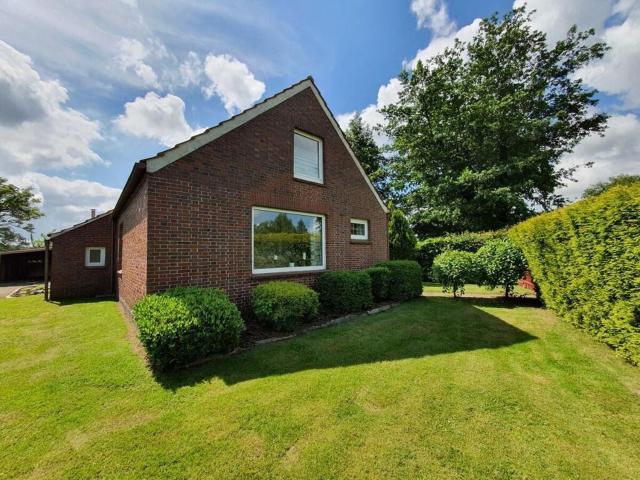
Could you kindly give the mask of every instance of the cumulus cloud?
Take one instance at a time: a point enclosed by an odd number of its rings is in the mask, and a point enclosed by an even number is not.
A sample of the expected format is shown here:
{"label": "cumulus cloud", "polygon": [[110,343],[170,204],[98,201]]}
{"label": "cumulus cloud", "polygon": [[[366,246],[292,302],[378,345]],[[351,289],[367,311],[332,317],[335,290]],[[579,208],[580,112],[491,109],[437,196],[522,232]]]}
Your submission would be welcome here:
{"label": "cumulus cloud", "polygon": [[124,107],[124,112],[113,120],[114,125],[122,132],[133,136],[157,140],[164,145],[170,147],[191,137],[195,132],[189,125],[184,117],[185,103],[180,97],[170,94],[162,97],[154,92],[149,92],[143,97],[137,97],[134,101],[126,103]]}
{"label": "cumulus cloud", "polygon": [[565,156],[562,160],[562,166],[568,167],[593,162],[593,168],[580,168],[576,173],[575,178],[578,182],[571,182],[561,192],[569,198],[578,198],[586,187],[595,183],[606,180],[611,176],[625,173],[630,174],[640,174],[640,120],[637,115],[630,113],[623,115],[614,115],[610,117],[605,135],[601,136],[595,134],[583,140],[571,154]]}
{"label": "cumulus cloud", "polygon": [[205,59],[204,72],[210,83],[202,89],[207,98],[216,95],[220,98],[226,110],[230,115],[250,107],[254,103],[265,93],[265,84],[257,79],[245,64],[228,54],[216,55],[209,54]]}
{"label": "cumulus cloud", "polygon": [[455,28],[455,23],[449,17],[444,0],[412,0],[410,10],[416,15],[419,28],[427,27],[436,35],[449,35]]}
{"label": "cumulus cloud", "polygon": [[101,139],[98,123],[89,119],[80,112],[64,106],[68,99],[68,91],[56,80],[44,80],[33,67],[30,57],[19,52],[5,42],[0,41],[0,150],[2,157],[2,172],[13,173],[29,168],[42,168],[55,169],[80,166],[103,161],[91,148],[92,142]]}
{"label": "cumulus cloud", "polygon": [[39,173],[30,172],[19,175],[9,177],[9,181],[23,188],[32,187],[35,194],[42,202],[40,206],[46,213],[45,217],[34,222],[37,232],[49,232],[66,228],[89,218],[91,208],[95,208],[99,214],[114,207],[121,190],[109,187],[97,182],[78,179],[69,180],[56,176],[50,176]]}
{"label": "cumulus cloud", "polygon": [[[152,67],[144,61],[151,55],[149,49],[138,40],[133,38],[121,38],[118,44],[119,52],[116,59],[122,70],[127,71],[133,71],[143,82],[145,86],[157,88],[159,87],[157,75]],[[162,46],[160,51],[161,57],[166,51]]]}

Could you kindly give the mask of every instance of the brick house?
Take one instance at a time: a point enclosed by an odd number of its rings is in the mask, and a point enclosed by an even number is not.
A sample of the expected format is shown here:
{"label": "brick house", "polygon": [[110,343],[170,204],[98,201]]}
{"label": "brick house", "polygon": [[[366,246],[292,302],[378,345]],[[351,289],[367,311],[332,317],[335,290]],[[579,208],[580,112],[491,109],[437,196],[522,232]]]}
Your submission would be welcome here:
{"label": "brick house", "polygon": [[341,130],[310,76],[235,116],[155,156],[136,163],[113,210],[48,237],[55,251],[51,271],[50,298],[55,300],[70,297],[115,294],[128,309],[144,295],[176,286],[196,285],[223,288],[241,308],[246,308],[252,286],[279,277],[312,285],[321,271],[364,268],[388,258],[387,210],[349,146]]}

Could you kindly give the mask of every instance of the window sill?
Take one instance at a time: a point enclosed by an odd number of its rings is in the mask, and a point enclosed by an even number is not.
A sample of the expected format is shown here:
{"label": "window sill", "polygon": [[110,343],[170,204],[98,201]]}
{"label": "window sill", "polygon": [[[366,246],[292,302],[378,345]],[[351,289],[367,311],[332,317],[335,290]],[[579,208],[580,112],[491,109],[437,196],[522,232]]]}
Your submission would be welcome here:
{"label": "window sill", "polygon": [[327,271],[325,268],[321,270],[307,270],[284,272],[258,273],[252,273],[251,278],[254,279],[274,278],[283,277],[288,277],[306,275],[319,274],[323,273]]}
{"label": "window sill", "polygon": [[292,177],[294,181],[309,185],[326,188],[326,185],[322,182],[318,182],[310,180],[300,178],[293,176],[295,177]]}
{"label": "window sill", "polygon": [[372,243],[371,240],[364,240],[350,239],[350,243],[352,244],[369,245]]}

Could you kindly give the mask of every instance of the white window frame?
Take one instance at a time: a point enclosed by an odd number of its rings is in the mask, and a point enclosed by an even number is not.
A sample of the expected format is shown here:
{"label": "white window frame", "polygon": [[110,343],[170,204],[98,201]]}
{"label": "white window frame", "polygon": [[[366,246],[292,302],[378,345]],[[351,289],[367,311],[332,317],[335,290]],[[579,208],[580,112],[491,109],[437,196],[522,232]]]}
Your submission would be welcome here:
{"label": "white window frame", "polygon": [[[286,210],[263,207],[252,207],[251,236],[251,261],[252,273],[257,275],[264,274],[295,272],[321,271],[326,269],[326,216],[322,214],[307,212]],[[286,267],[259,269],[255,269],[255,241],[254,236],[255,216],[256,210],[293,214],[298,214],[318,217],[322,217],[322,265],[318,266]]]}
{"label": "white window frame", "polygon": [[[104,267],[106,262],[106,247],[85,247],[85,267]],[[90,262],[90,250],[100,250],[100,262]]]}
{"label": "white window frame", "polygon": [[[315,183],[322,184],[324,183],[323,170],[323,142],[321,138],[315,136],[305,132],[295,129],[294,130],[294,147],[293,166],[294,178],[295,178]],[[295,173],[295,135],[299,135],[305,137],[314,141],[318,142],[318,167],[319,177],[317,178],[312,177]]]}
{"label": "white window frame", "polygon": [[351,218],[349,228],[351,233],[351,224],[360,224],[364,225],[364,235],[356,235],[352,234],[350,236],[351,240],[368,240],[369,238],[368,224],[368,220]]}

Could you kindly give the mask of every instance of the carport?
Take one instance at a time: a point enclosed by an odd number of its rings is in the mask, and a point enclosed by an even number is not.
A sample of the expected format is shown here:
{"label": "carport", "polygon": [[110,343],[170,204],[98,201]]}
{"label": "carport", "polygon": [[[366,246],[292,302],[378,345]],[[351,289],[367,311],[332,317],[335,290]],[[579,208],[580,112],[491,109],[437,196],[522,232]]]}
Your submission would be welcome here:
{"label": "carport", "polygon": [[[45,267],[45,248],[27,248],[24,249],[0,252],[0,283],[21,282],[29,281],[40,282],[44,281]],[[49,254],[49,263],[51,258]]]}

